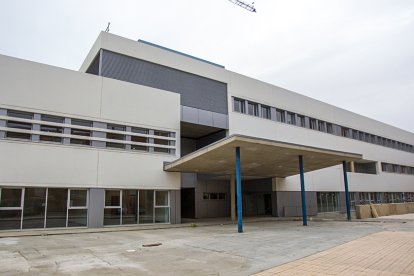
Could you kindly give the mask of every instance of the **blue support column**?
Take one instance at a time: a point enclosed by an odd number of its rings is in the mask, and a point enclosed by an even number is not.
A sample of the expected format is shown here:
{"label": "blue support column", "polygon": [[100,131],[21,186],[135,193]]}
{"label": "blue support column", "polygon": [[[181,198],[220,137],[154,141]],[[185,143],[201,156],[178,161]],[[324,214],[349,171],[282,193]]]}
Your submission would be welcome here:
{"label": "blue support column", "polygon": [[236,180],[237,200],[237,208],[238,228],[238,232],[241,233],[243,232],[242,217],[242,198],[241,179],[240,160],[240,147],[236,147]]}
{"label": "blue support column", "polygon": [[345,192],[346,204],[347,216],[347,220],[350,221],[351,219],[350,201],[349,196],[348,183],[347,170],[347,166],[346,161],[344,161],[342,162],[343,168],[343,174],[344,178]]}
{"label": "blue support column", "polygon": [[303,156],[300,155],[299,158],[300,175],[301,187],[301,194],[302,206],[302,210],[303,226],[307,226],[307,220],[306,201],[305,189],[304,178],[304,169],[303,160]]}

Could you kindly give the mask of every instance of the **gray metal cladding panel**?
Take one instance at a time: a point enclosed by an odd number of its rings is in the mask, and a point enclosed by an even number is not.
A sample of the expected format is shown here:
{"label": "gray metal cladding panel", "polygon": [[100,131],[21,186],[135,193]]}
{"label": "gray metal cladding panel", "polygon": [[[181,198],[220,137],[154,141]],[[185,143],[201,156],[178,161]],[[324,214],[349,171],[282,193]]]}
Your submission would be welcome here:
{"label": "gray metal cladding panel", "polygon": [[102,76],[165,90],[181,94],[181,105],[192,107],[224,114],[228,114],[227,97],[227,84],[200,76],[157,64],[108,51],[103,51],[102,62]]}

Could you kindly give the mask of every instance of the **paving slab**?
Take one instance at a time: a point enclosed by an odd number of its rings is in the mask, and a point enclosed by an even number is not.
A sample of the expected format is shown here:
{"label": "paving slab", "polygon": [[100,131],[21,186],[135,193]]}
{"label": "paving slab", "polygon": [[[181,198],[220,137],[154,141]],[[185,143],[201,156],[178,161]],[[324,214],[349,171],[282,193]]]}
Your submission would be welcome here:
{"label": "paving slab", "polygon": [[[8,237],[0,238],[0,267],[1,275],[168,275],[250,275],[321,252],[321,257],[327,249],[376,233],[398,231],[396,232],[414,233],[414,222],[400,223],[321,221],[311,221],[307,227],[302,226],[300,221],[264,221],[244,224],[245,233],[237,234],[236,225],[228,224],[198,227],[190,227],[163,229],[119,231],[18,237]],[[314,274],[322,267],[326,272],[331,263],[316,259],[311,267],[301,263],[297,269],[303,271],[308,270]],[[341,274],[346,268],[338,266],[331,270]],[[409,272],[414,268],[411,264],[407,264],[404,271]],[[161,243],[161,246],[143,247],[143,245]],[[335,254],[327,257],[334,259],[339,257]],[[402,242],[399,247],[404,248]],[[373,269],[370,265],[367,269]]]}

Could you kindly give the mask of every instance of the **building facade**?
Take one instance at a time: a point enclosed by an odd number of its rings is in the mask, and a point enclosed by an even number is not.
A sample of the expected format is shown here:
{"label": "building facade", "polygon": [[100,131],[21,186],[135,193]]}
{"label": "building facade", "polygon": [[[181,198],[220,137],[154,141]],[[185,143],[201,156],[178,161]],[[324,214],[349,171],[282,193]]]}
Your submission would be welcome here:
{"label": "building facade", "polygon": [[[351,204],[414,201],[414,134],[284,89],[226,70],[223,66],[143,41],[134,41],[102,31],[78,72],[0,55],[0,151],[2,155],[0,166],[0,230],[66,227],[99,227],[153,223],[181,223],[181,218],[229,217],[231,212],[232,175],[199,171],[171,172],[164,170],[165,165],[234,135],[240,135],[322,149],[360,154],[363,158],[347,163]],[[243,214],[247,216],[301,216],[299,176],[278,177],[274,175],[252,176],[244,175],[242,170]],[[345,197],[341,166],[332,166],[305,173],[308,215],[345,212]]]}

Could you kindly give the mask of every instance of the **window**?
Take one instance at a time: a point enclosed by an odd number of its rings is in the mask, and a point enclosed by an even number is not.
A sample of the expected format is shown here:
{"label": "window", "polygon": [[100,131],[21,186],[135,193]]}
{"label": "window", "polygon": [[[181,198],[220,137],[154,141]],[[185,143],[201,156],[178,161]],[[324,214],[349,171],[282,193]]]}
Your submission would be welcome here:
{"label": "window", "polygon": [[[158,138],[154,138],[154,144],[156,145],[173,146],[175,142],[171,140],[169,140]],[[170,148],[156,147],[154,149],[155,152],[167,153],[171,153]],[[158,130],[154,131],[154,135],[157,136],[170,137],[170,133],[169,132],[161,131],[156,131]]]}
{"label": "window", "polygon": [[287,123],[292,125],[296,125],[295,114],[290,112],[287,112]]}
{"label": "window", "polygon": [[[71,130],[71,134],[73,135],[89,137],[91,136],[91,131],[87,129],[73,128],[72,126]],[[77,126],[88,127],[92,127],[92,122],[90,121],[76,119],[72,119],[71,122],[72,125]],[[72,138],[70,138],[70,143],[72,144],[85,145],[91,145],[91,141],[86,139]]]}
{"label": "window", "polygon": [[358,140],[359,138],[358,131],[356,130],[352,130],[352,137],[353,139]]}
{"label": "window", "polygon": [[104,225],[120,225],[121,223],[121,190],[105,190],[105,197],[104,218]]}
{"label": "window", "polygon": [[169,218],[170,213],[169,200],[169,191],[155,191],[155,204],[154,208],[155,218],[155,223],[168,223],[170,220],[170,216]]}
{"label": "window", "polygon": [[122,190],[122,223],[123,225],[130,224],[137,224],[138,222],[138,191],[136,190]]}
{"label": "window", "polygon": [[261,117],[267,119],[271,119],[271,110],[269,106],[261,105]]}
{"label": "window", "polygon": [[227,194],[225,193],[204,193],[203,195],[203,199],[206,200],[226,200],[227,196]]}
{"label": "window", "polygon": [[333,125],[330,123],[326,123],[327,133],[333,134]]}
{"label": "window", "polygon": [[246,113],[245,110],[245,101],[241,99],[237,98],[233,98],[234,108],[234,110],[235,112]]}
{"label": "window", "polygon": [[[132,142],[141,143],[148,143],[148,139],[147,137],[139,136],[133,136],[135,135],[131,136],[131,140]],[[148,146],[138,145],[136,145],[132,144],[131,147],[132,150],[135,150],[148,151]],[[139,128],[133,127],[132,130],[133,133],[146,134],[144,135],[148,134],[148,130],[146,129]]]}
{"label": "window", "polygon": [[46,226],[47,228],[62,227],[67,227],[67,200],[68,194],[67,189],[57,188],[48,188],[47,197],[47,203]]}
{"label": "window", "polygon": [[350,129],[345,127],[341,127],[341,136],[344,137],[348,137],[349,139],[350,135]]}
{"label": "window", "polygon": [[[63,132],[63,127],[59,126],[45,124],[41,123],[40,130],[43,132],[62,134]],[[64,118],[62,117],[47,115],[41,115],[41,120],[45,122],[48,122],[62,124],[64,123]],[[42,141],[60,143],[62,142],[62,137],[57,136],[41,135],[40,136],[40,141]]]}
{"label": "window", "polygon": [[140,190],[139,193],[139,223],[153,223],[154,221],[154,190]]}
{"label": "window", "polygon": [[336,212],[338,211],[339,201],[339,193],[335,192],[317,192],[317,206],[318,212]]}
{"label": "window", "polygon": [[22,202],[22,188],[0,188],[0,230],[17,229],[21,229]]}
{"label": "window", "polygon": [[301,115],[297,115],[298,121],[298,125],[301,127],[306,127],[305,118],[305,116]]}
{"label": "window", "polygon": [[251,115],[255,116],[259,116],[258,109],[258,104],[253,102],[248,102],[248,114]]}
{"label": "window", "polygon": [[317,120],[313,118],[309,118],[310,124],[310,129],[317,130]]}
{"label": "window", "polygon": [[47,188],[25,188],[24,197],[23,219],[22,224],[22,228],[25,229],[44,228],[45,226],[46,197],[47,192]]}
{"label": "window", "polygon": [[276,109],[276,120],[279,122],[283,122],[283,124],[286,120],[285,119],[285,112],[284,110]]}
{"label": "window", "polygon": [[368,162],[364,163],[360,162],[354,162],[354,167],[355,171],[353,172],[357,173],[372,174],[377,174],[377,162]]}
{"label": "window", "polygon": [[325,122],[324,121],[320,121],[319,119],[318,124],[318,130],[322,132],[326,132]]}
{"label": "window", "polygon": [[[109,132],[105,134],[107,139],[118,140],[125,140],[125,136],[124,134],[114,133]],[[110,148],[125,149],[125,144],[121,143],[111,142],[106,142],[106,147]],[[108,124],[107,127],[107,129],[117,131],[125,131],[125,126],[120,125]]]}
{"label": "window", "polygon": [[87,222],[88,202],[88,191],[86,190],[69,189],[68,193],[69,193],[67,227],[76,227],[87,226]]}
{"label": "window", "polygon": [[[33,128],[31,123],[15,121],[13,120],[8,120],[6,123],[7,128],[12,128],[24,130],[29,131]],[[30,133],[23,133],[11,131],[7,131],[6,134],[6,138],[18,139],[25,140],[29,140],[32,138],[31,137]],[[33,119],[33,113],[24,112],[18,111],[8,110],[7,113],[8,116],[23,119]]]}

